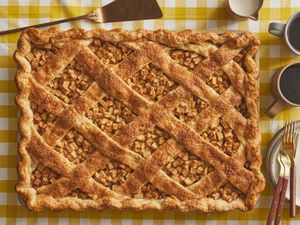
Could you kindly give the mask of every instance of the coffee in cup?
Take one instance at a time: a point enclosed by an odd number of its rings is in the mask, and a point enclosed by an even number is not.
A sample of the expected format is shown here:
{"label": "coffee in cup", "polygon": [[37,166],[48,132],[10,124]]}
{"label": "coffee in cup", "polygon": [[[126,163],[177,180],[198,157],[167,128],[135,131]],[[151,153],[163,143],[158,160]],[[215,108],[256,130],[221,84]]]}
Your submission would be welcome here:
{"label": "coffee in cup", "polygon": [[276,36],[282,37],[284,38],[286,43],[291,50],[295,53],[299,55],[300,55],[300,38],[299,40],[300,34],[300,12],[296,13],[290,17],[286,24],[278,23],[270,23],[269,26],[269,33],[270,33]]}
{"label": "coffee in cup", "polygon": [[300,15],[299,17],[293,20],[292,21],[288,29],[288,38],[291,45],[294,48],[298,51],[300,52]]}
{"label": "coffee in cup", "polygon": [[272,78],[272,90],[275,100],[271,105],[266,111],[266,113],[269,117],[273,117],[282,109],[288,107],[300,107],[300,63],[293,63],[295,64],[290,64],[277,71]]}

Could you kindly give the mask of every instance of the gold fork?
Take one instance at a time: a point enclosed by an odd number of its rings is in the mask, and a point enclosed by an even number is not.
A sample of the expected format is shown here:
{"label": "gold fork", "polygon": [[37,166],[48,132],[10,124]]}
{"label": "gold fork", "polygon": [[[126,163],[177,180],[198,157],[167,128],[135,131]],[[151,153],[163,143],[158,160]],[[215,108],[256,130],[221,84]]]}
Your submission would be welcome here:
{"label": "gold fork", "polygon": [[296,121],[287,121],[285,126],[282,147],[289,157],[291,161],[290,172],[290,217],[294,218],[296,215],[296,202],[295,204],[296,198],[296,167],[295,163],[296,145]]}

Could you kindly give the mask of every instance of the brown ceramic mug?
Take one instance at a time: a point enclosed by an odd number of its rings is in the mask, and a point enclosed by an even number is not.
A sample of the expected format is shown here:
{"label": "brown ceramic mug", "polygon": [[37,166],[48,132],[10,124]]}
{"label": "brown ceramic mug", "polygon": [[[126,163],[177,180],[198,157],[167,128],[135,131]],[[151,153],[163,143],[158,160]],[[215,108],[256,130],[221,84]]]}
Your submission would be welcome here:
{"label": "brown ceramic mug", "polygon": [[272,92],[275,99],[273,103],[269,107],[266,111],[266,115],[272,118],[281,110],[288,107],[300,107],[300,62],[298,63],[293,63],[286,66],[280,69],[273,75],[271,83]]}

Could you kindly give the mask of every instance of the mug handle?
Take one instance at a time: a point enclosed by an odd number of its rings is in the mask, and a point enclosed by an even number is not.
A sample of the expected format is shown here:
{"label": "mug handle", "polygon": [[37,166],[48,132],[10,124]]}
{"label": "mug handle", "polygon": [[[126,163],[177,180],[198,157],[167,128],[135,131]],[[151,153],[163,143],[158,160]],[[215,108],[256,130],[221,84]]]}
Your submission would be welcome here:
{"label": "mug handle", "polygon": [[269,24],[268,31],[270,33],[273,35],[281,37],[285,35],[284,34],[286,24],[272,22],[272,23]]}
{"label": "mug handle", "polygon": [[266,115],[271,118],[275,117],[279,111],[280,111],[284,108],[286,104],[280,101],[276,100],[268,107],[268,108],[265,112]]}

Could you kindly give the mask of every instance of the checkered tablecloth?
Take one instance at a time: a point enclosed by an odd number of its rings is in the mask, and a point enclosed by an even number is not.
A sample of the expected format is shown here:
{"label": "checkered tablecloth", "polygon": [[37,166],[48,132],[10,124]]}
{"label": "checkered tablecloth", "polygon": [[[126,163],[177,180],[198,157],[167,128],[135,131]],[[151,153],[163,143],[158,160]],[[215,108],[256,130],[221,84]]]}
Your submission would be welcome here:
{"label": "checkered tablecloth", "polygon": [[[16,90],[14,82],[16,67],[12,56],[16,48],[16,44],[19,33],[8,35],[0,36],[0,225],[6,224],[10,225],[19,224],[47,224],[51,225],[62,224],[120,224],[124,225],[135,224],[158,224],[175,225],[184,224],[190,225],[199,224],[216,225],[231,224],[265,224],[273,191],[271,184],[267,182],[267,186],[255,208],[249,212],[241,212],[237,211],[207,215],[196,213],[185,214],[171,211],[162,213],[154,211],[139,212],[127,211],[122,212],[116,211],[107,211],[99,212],[91,210],[83,212],[67,211],[57,212],[45,211],[38,213],[31,212],[19,203],[15,190],[17,175],[16,171],[17,157],[17,111],[13,101]],[[285,46],[283,40],[269,35],[267,29],[270,21],[284,21],[294,12],[300,10],[300,0],[265,0],[260,15],[259,21],[236,21],[228,19],[224,9],[225,0],[158,0],[164,14],[163,19],[145,21],[104,24],[105,28],[121,27],[129,30],[138,28],[153,29],[164,28],[174,30],[191,29],[200,30],[248,30],[253,32],[261,39],[260,60],[261,120],[260,124],[262,135],[262,154],[265,156],[267,146],[272,136],[282,125],[285,120],[292,119],[300,119],[300,109],[292,109],[283,111],[273,120],[268,119],[263,113],[265,109],[271,102],[269,83],[271,77],[275,70],[288,63],[295,61],[300,61],[300,57],[295,57]],[[97,7],[104,5],[111,1],[87,0],[0,0],[0,30],[2,30],[44,22],[51,20],[80,15],[88,12]],[[75,26],[87,29],[96,28],[100,25],[84,21],[78,22],[61,24],[60,29],[67,29]],[[300,209],[298,209],[297,219],[289,221],[287,208],[283,217],[283,224],[289,224],[293,225],[300,224]]]}

